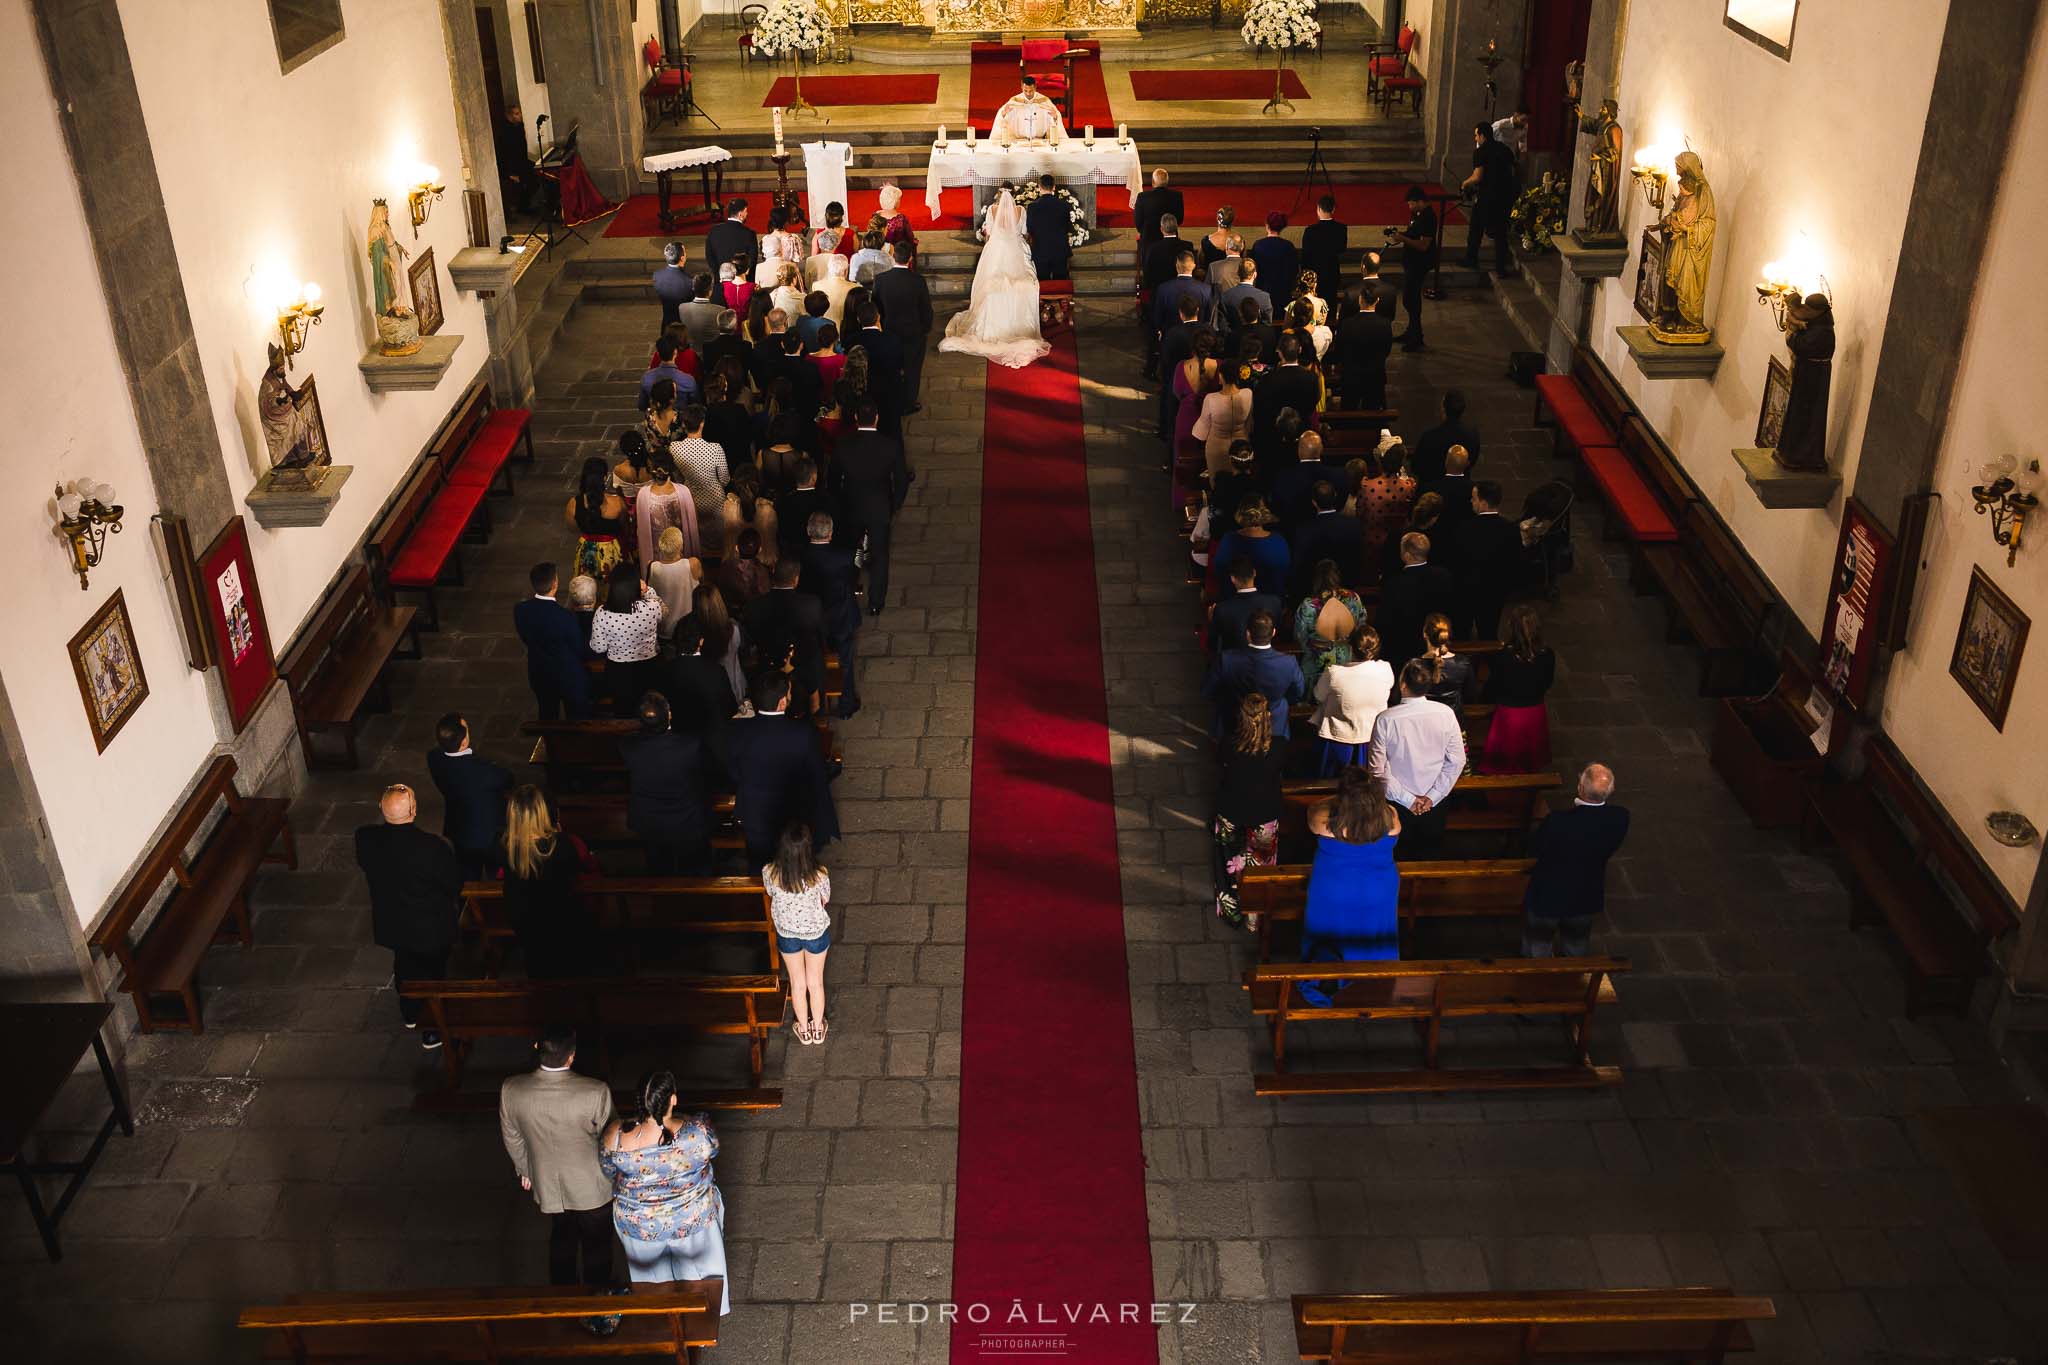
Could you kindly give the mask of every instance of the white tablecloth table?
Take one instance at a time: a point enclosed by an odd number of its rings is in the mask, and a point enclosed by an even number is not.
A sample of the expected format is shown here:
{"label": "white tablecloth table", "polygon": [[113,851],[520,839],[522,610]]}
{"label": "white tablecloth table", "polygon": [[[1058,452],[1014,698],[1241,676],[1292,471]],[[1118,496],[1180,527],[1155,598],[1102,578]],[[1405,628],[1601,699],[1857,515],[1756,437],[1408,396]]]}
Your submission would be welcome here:
{"label": "white tablecloth table", "polygon": [[927,173],[925,201],[931,218],[939,216],[942,190],[949,186],[998,184],[1032,179],[1050,173],[1058,182],[1124,186],[1132,197],[1141,190],[1141,161],[1135,140],[1119,148],[1114,133],[1097,136],[1093,148],[1086,147],[1079,136],[1070,136],[1060,145],[1014,143],[1007,151],[994,142],[979,139],[971,145],[957,140],[932,148]]}

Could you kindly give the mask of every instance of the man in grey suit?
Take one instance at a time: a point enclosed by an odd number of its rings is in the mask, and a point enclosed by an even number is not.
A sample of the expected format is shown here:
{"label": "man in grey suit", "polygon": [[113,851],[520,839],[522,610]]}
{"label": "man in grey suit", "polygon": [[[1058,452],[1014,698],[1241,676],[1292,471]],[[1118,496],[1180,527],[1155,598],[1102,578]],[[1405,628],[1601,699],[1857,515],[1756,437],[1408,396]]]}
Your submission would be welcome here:
{"label": "man in grey suit", "polygon": [[[614,1237],[611,1216],[612,1187],[598,1160],[599,1136],[614,1112],[610,1087],[600,1079],[576,1075],[571,1068],[576,1052],[576,1033],[571,1027],[550,1026],[537,1046],[539,1068],[507,1079],[501,1087],[501,1136],[522,1185],[552,1220],[549,1249],[550,1284],[582,1284],[601,1291],[611,1286]],[[591,1330],[605,1336],[617,1327],[617,1318],[588,1320]],[[579,1249],[582,1262],[580,1278],[577,1266]]]}

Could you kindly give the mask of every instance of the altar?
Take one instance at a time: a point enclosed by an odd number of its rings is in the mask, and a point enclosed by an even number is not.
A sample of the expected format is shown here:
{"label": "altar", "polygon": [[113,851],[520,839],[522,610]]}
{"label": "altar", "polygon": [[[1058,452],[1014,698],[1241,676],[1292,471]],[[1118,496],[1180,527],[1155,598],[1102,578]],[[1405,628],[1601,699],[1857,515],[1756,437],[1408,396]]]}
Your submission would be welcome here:
{"label": "altar", "polygon": [[1007,148],[986,139],[969,143],[959,140],[933,145],[927,170],[925,202],[931,218],[939,217],[943,188],[970,184],[974,188],[976,217],[1006,184],[1020,184],[1048,173],[1081,202],[1089,229],[1096,227],[1096,188],[1121,185],[1134,200],[1142,187],[1140,155],[1135,139],[1120,146],[1114,134],[1097,136],[1091,148],[1082,137],[1070,135],[1061,145],[1015,143]]}

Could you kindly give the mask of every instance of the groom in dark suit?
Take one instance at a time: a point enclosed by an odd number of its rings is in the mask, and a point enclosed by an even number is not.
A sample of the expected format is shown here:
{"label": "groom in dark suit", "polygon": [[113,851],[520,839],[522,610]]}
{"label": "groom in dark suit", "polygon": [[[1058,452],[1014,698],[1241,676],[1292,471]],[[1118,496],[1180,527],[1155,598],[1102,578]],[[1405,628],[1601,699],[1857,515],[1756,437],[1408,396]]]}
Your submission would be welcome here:
{"label": "groom in dark suit", "polygon": [[1032,257],[1038,278],[1042,280],[1064,280],[1068,278],[1071,249],[1068,238],[1070,220],[1066,202],[1055,193],[1055,181],[1051,175],[1042,175],[1039,180],[1041,194],[1025,208],[1025,229],[1030,240]]}

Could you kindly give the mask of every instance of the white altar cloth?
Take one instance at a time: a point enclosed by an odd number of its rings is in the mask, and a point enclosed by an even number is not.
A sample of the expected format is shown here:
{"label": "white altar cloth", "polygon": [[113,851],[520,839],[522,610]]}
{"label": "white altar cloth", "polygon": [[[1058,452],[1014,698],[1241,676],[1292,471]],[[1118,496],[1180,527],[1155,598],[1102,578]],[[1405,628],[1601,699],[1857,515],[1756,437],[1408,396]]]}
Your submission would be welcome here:
{"label": "white altar cloth", "polygon": [[938,218],[944,187],[1019,181],[1048,173],[1061,182],[1087,182],[1099,185],[1123,185],[1133,197],[1142,189],[1140,156],[1135,140],[1120,148],[1112,131],[1107,137],[1098,132],[1093,149],[1085,146],[1081,137],[1071,132],[1060,145],[1014,143],[1006,152],[998,143],[978,139],[971,145],[957,140],[932,148],[927,172],[925,202],[931,218]]}

